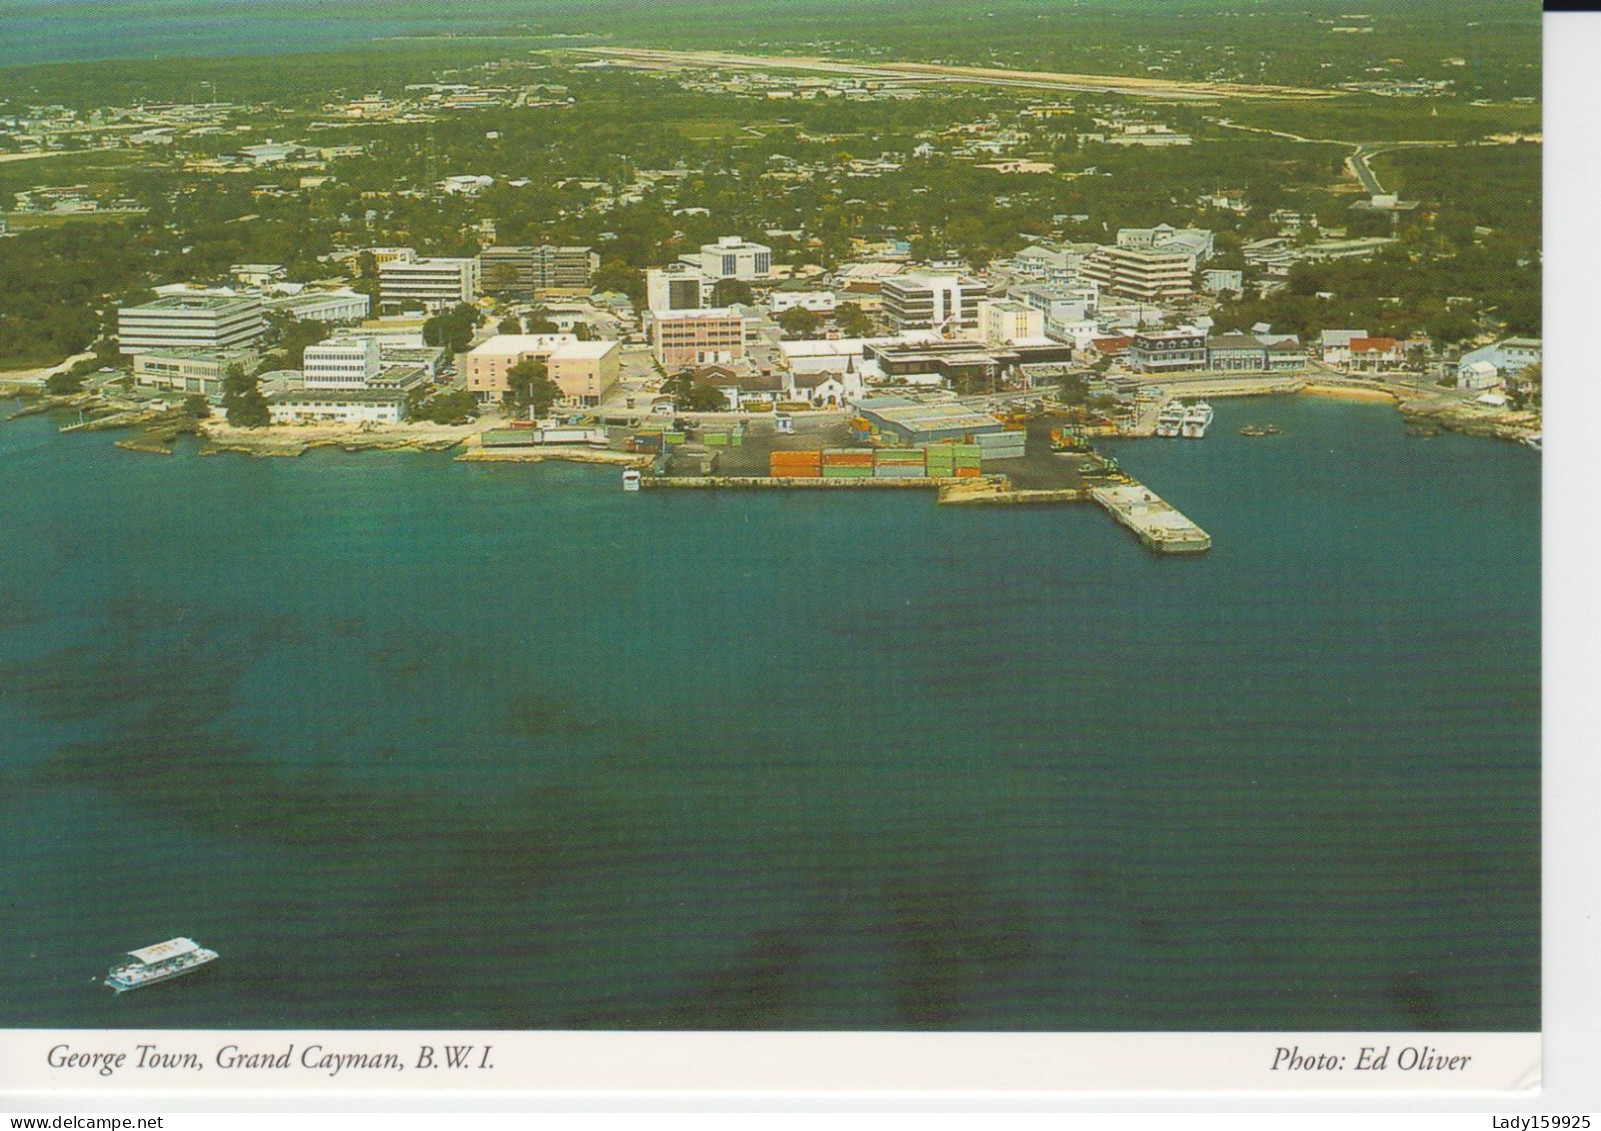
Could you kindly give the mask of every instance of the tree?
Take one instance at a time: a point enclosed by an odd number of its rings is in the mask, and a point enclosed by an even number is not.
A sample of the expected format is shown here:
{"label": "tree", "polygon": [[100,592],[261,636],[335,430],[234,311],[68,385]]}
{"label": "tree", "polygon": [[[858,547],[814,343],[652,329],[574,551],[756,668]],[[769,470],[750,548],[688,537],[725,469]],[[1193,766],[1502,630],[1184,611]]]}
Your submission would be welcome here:
{"label": "tree", "polygon": [[548,334],[560,332],[560,328],[554,321],[550,319],[548,311],[543,307],[537,307],[530,311],[525,321],[526,332],[530,334]]}
{"label": "tree", "polygon": [[646,296],[646,286],[644,273],[619,260],[612,260],[602,265],[593,275],[591,281],[592,290],[596,292],[617,292],[625,295],[638,307],[644,306]]}
{"label": "tree", "polygon": [[777,320],[786,338],[809,338],[815,336],[823,321],[821,317],[814,312],[803,307],[795,307],[778,314]]}
{"label": "tree", "polygon": [[535,358],[520,362],[509,369],[506,377],[509,388],[506,398],[508,405],[521,412],[531,408],[536,417],[547,415],[550,409],[563,395],[559,385],[549,378],[547,364],[543,359]]}
{"label": "tree", "polygon": [[725,411],[728,406],[724,393],[709,382],[696,379],[693,371],[685,369],[663,383],[665,391],[672,395],[678,410],[686,412],[712,412]]}
{"label": "tree", "polygon": [[45,390],[49,395],[60,396],[75,394],[82,391],[83,377],[73,373],[69,370],[52,374],[45,380]]}
{"label": "tree", "polygon": [[750,305],[754,300],[753,289],[747,281],[731,278],[717,280],[712,290],[712,304],[716,307],[726,307],[737,303]]}
{"label": "tree", "polygon": [[872,329],[871,319],[861,308],[858,303],[839,303],[834,310],[835,323],[847,338],[859,338],[868,336]]}
{"label": "tree", "polygon": [[501,334],[519,334],[523,332],[523,325],[521,319],[514,315],[509,315],[501,319],[497,326],[497,332]]}
{"label": "tree", "polygon": [[225,374],[223,385],[223,401],[227,423],[232,427],[248,428],[267,427],[270,423],[270,412],[266,399],[260,392],[257,378],[247,375],[242,366],[235,364],[229,366]]}
{"label": "tree", "polygon": [[471,304],[461,303],[450,310],[431,317],[424,323],[423,334],[425,343],[434,346],[442,346],[452,353],[462,352],[469,348],[474,332],[482,317],[481,312]]}
{"label": "tree", "polygon": [[408,402],[408,412],[413,418],[443,424],[465,424],[477,415],[479,406],[475,396],[466,390],[456,390],[429,396],[425,393],[413,404]]}
{"label": "tree", "polygon": [[1081,405],[1085,403],[1088,397],[1088,382],[1082,373],[1068,373],[1063,378],[1059,387],[1059,398],[1065,405]]}
{"label": "tree", "polygon": [[186,397],[181,410],[184,414],[198,420],[208,418],[211,414],[210,404],[204,395],[195,394]]}

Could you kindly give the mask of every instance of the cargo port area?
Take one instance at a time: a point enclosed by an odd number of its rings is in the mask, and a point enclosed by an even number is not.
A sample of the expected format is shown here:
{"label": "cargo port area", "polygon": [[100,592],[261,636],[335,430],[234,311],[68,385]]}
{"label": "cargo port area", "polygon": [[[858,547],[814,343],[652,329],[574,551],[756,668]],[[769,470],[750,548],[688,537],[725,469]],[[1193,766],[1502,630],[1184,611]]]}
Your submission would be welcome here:
{"label": "cargo port area", "polygon": [[[769,421],[635,432],[626,443],[642,462],[624,485],[631,490],[929,490],[940,505],[1048,505],[1096,502],[1135,535],[1146,549],[1156,553],[1194,553],[1210,549],[1210,538],[1201,528],[1123,472],[1115,461],[1095,449],[1087,436],[1048,417],[1017,414],[986,418],[952,409],[932,413],[911,406],[898,413],[877,412],[840,420]],[[930,438],[930,433],[957,432],[988,419],[988,431]],[[922,447],[905,444],[911,438],[923,439]]]}

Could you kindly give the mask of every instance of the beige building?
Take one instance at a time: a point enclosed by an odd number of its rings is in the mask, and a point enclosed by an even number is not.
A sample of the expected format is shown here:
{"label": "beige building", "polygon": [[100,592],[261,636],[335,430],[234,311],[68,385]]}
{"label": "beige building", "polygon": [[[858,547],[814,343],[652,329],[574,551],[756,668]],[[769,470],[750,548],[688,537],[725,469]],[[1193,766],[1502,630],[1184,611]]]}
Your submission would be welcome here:
{"label": "beige building", "polygon": [[730,308],[712,308],[697,310],[677,310],[652,312],[652,343],[656,358],[664,367],[672,369],[684,366],[727,363],[745,356],[746,321],[743,315]]}
{"label": "beige building", "polygon": [[222,385],[229,367],[237,364],[249,373],[260,358],[254,350],[209,350],[189,348],[151,349],[134,356],[133,378],[136,385],[147,388],[164,389],[216,399],[222,396]]}
{"label": "beige building", "polygon": [[548,377],[560,387],[565,403],[572,406],[593,406],[599,404],[620,379],[620,351],[617,343],[609,341],[581,341],[572,334],[504,335],[495,336],[458,358],[458,368],[471,392],[483,403],[497,400],[510,390],[506,375],[511,368],[525,361],[540,360],[545,361]]}

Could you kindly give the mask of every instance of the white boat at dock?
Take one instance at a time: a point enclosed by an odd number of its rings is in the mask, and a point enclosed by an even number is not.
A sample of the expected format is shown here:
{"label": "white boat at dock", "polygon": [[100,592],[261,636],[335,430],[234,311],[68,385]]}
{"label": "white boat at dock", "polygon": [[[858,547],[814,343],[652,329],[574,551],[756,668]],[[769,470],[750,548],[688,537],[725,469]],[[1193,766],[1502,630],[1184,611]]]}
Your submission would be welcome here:
{"label": "white boat at dock", "polygon": [[1171,438],[1180,436],[1186,412],[1183,402],[1177,399],[1172,399],[1162,406],[1157,418],[1155,435],[1164,438]]}
{"label": "white boat at dock", "polygon": [[1537,433],[1526,438],[1522,441],[1524,445],[1531,448],[1537,452],[1543,452],[1543,433]]}
{"label": "white boat at dock", "polygon": [[113,967],[103,983],[119,993],[140,988],[187,974],[218,958],[217,952],[206,948],[190,938],[178,937],[127,953],[133,962]]}
{"label": "white boat at dock", "polygon": [[1203,438],[1214,417],[1213,409],[1207,401],[1201,400],[1186,410],[1183,416],[1179,432],[1184,438],[1197,439]]}

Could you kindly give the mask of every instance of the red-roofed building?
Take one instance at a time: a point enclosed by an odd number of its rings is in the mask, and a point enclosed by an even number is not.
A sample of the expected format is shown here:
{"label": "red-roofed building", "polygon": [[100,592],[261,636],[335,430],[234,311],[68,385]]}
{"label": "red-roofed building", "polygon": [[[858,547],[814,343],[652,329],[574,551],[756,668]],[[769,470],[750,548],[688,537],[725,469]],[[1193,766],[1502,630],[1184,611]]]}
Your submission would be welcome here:
{"label": "red-roofed building", "polygon": [[1353,372],[1377,373],[1390,371],[1401,367],[1405,359],[1403,344],[1396,339],[1379,337],[1352,338],[1349,344],[1350,356],[1350,367]]}
{"label": "red-roofed building", "polygon": [[1134,339],[1129,336],[1112,336],[1092,339],[1088,349],[1098,356],[1120,358],[1125,356]]}

